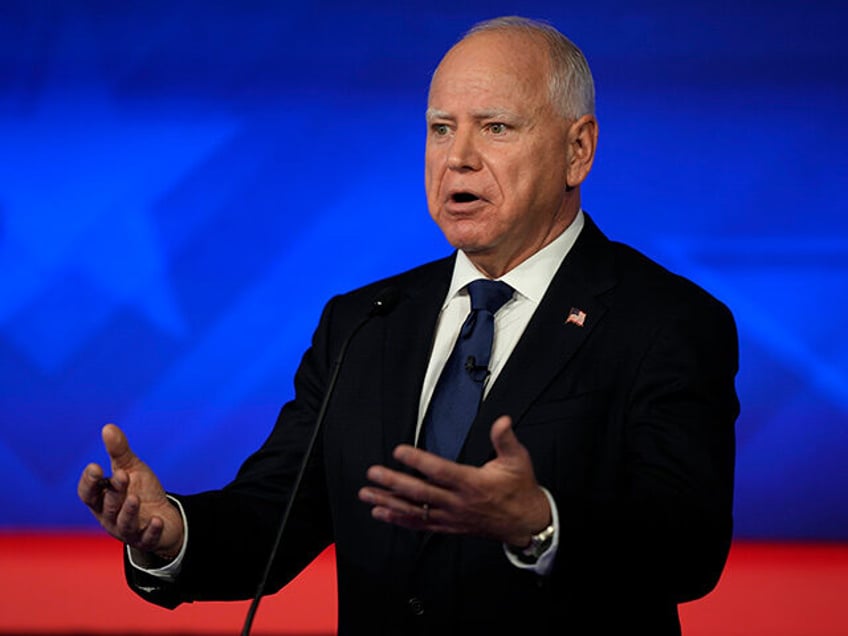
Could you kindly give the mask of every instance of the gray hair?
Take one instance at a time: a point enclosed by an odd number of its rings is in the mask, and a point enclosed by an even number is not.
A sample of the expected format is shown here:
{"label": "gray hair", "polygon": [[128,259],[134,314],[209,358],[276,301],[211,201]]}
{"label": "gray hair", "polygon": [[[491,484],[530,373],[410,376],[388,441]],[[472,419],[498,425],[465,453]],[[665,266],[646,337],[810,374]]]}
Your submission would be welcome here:
{"label": "gray hair", "polygon": [[581,50],[570,40],[552,26],[544,22],[516,16],[507,16],[487,20],[476,24],[463,36],[463,40],[475,34],[494,31],[520,33],[535,37],[541,38],[547,46],[551,67],[549,82],[549,90],[551,101],[561,114],[568,119],[576,119],[586,114],[595,114],[595,92],[593,78],[587,61]]}

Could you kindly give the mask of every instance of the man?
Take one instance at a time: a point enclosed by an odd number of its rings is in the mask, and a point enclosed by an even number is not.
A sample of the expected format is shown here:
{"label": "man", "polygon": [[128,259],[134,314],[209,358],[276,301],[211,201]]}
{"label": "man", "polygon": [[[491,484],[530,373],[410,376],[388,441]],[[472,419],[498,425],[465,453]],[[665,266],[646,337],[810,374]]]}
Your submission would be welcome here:
{"label": "man", "polygon": [[[397,305],[368,321],[350,342],[313,461],[309,465],[268,586],[279,589],[328,544],[336,543],[340,634],[680,633],[676,604],[708,593],[719,577],[730,543],[735,418],[739,410],[733,383],[737,361],[735,328],[728,310],[704,292],[627,247],[607,240],[580,207],[580,186],[592,167],[598,135],[591,75],[581,52],[551,27],[514,17],[480,24],[446,54],[432,78],[427,114],[426,183],[430,213],[458,253],[330,301],[297,373],[295,399],[284,406],[274,430],[260,450],[245,462],[234,482],[219,491],[168,498],[152,472],[132,454],[121,431],[110,425],[102,431],[114,472],[109,482],[93,463],[83,471],[78,493],[109,532],[128,544],[127,577],[143,597],[169,607],[188,600],[246,598],[253,594],[341,345],[386,286],[398,291]],[[470,430],[460,429],[458,447],[445,452],[444,429],[459,391],[449,382],[454,356],[471,376],[482,369]],[[491,360],[458,353],[479,324],[490,325]],[[482,310],[470,300],[479,279],[499,279],[500,307]],[[462,324],[471,305],[474,322]]]}

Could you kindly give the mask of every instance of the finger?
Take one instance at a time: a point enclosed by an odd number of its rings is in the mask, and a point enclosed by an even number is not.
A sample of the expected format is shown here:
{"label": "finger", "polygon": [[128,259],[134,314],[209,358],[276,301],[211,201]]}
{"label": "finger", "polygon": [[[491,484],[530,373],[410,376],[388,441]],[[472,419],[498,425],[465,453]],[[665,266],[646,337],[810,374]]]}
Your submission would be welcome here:
{"label": "finger", "polygon": [[373,518],[387,523],[391,523],[405,527],[413,527],[417,529],[428,520],[428,514],[424,512],[424,507],[420,504],[412,503],[405,499],[398,497],[391,492],[379,488],[369,487],[362,487],[358,494],[360,500],[373,506],[371,513]]}
{"label": "finger", "polygon": [[451,490],[455,490],[468,479],[470,468],[406,444],[402,444],[395,448],[393,455],[396,460],[426,476],[430,482],[437,484]]}
{"label": "finger", "polygon": [[99,513],[100,504],[102,503],[101,498],[103,488],[100,484],[103,474],[102,468],[96,464],[90,464],[84,468],[78,483],[78,497],[88,506]]}
{"label": "finger", "polygon": [[409,513],[401,513],[391,508],[376,506],[371,511],[372,517],[379,521],[415,530],[432,532],[457,534],[465,531],[462,525],[458,523],[440,509],[429,508],[425,510],[423,506],[418,507]]}
{"label": "finger", "polygon": [[107,488],[102,490],[102,498],[101,513],[105,521],[111,524],[117,523],[117,518],[125,502],[129,479],[124,471],[118,471],[112,477],[110,481],[112,488]]}
{"label": "finger", "polygon": [[366,473],[368,479],[382,487],[396,496],[414,504],[418,504],[426,502],[446,507],[452,503],[453,499],[452,494],[446,489],[417,477],[396,471],[380,466],[372,466]]}
{"label": "finger", "polygon": [[497,456],[504,459],[514,458],[518,458],[522,457],[526,450],[516,436],[512,428],[512,422],[510,416],[501,416],[493,423],[490,433],[490,438]]}
{"label": "finger", "polygon": [[135,547],[147,552],[154,552],[159,548],[161,539],[164,529],[164,521],[158,517],[152,517],[142,533],[138,543]]}
{"label": "finger", "polygon": [[405,499],[397,497],[394,493],[373,487],[363,487],[358,494],[361,501],[374,505],[371,512],[373,518],[383,522],[415,530],[454,534],[466,531],[466,524],[464,519],[447,508],[442,508],[430,503],[411,502]]}
{"label": "finger", "polygon": [[360,489],[359,496],[360,500],[376,507],[384,508],[393,513],[404,516],[417,517],[422,517],[422,502],[413,502],[398,496],[391,492],[382,489],[367,487]]}
{"label": "finger", "polygon": [[141,503],[136,495],[128,495],[116,518],[115,533],[119,538],[133,547],[151,553],[160,547],[160,541],[164,530],[165,522],[159,517],[155,516],[145,521],[141,516]]}
{"label": "finger", "polygon": [[424,516],[423,508],[419,508],[414,514],[403,514],[389,508],[381,507],[374,507],[371,512],[373,518],[379,521],[415,530],[435,532],[452,533],[457,533],[462,531],[451,525],[446,525],[435,521],[432,512],[428,518]]}
{"label": "finger", "polygon": [[158,517],[153,517],[145,523],[140,516],[140,503],[137,497],[130,495],[125,501],[117,517],[114,533],[118,538],[134,548],[148,552],[155,552],[160,546],[160,542],[164,528],[164,521]]}
{"label": "finger", "polygon": [[140,502],[137,496],[131,495],[125,497],[115,516],[115,532],[126,542],[136,547],[135,545],[142,533],[139,520],[140,507]]}
{"label": "finger", "polygon": [[107,452],[111,460],[113,472],[120,468],[129,468],[136,458],[130,448],[126,437],[122,430],[113,424],[108,424],[103,427],[101,433],[103,442]]}

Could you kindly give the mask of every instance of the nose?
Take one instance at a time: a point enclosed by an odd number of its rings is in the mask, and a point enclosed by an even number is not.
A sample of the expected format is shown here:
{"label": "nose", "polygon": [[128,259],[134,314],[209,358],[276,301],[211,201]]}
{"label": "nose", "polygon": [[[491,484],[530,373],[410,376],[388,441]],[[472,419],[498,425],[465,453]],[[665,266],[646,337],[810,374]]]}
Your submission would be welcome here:
{"label": "nose", "polygon": [[481,161],[473,131],[467,128],[455,131],[448,156],[448,168],[455,171],[474,171],[480,169],[481,165]]}

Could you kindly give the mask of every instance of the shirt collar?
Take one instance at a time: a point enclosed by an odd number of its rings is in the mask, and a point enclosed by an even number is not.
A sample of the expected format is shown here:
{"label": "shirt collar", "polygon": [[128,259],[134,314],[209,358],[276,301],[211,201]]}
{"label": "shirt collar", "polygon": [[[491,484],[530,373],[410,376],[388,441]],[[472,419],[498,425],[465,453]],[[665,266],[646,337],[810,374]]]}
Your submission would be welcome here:
{"label": "shirt collar", "polygon": [[[553,241],[498,279],[508,284],[523,296],[536,303],[540,302],[554,276],[579,235],[584,225],[584,213],[580,209],[571,224]],[[460,250],[457,254],[450,286],[442,309],[471,282],[486,277],[474,265],[466,254]]]}

